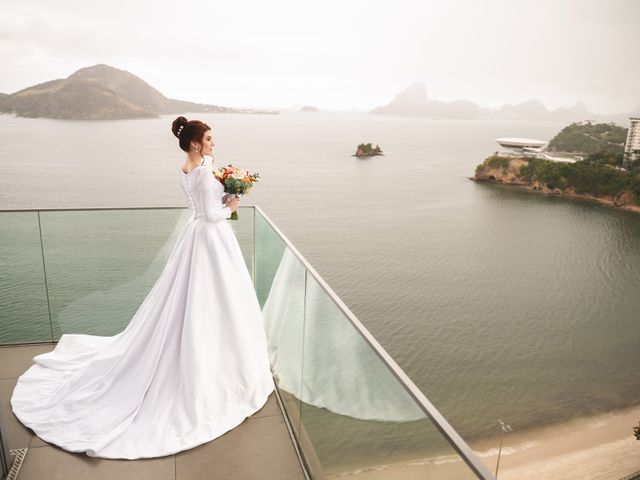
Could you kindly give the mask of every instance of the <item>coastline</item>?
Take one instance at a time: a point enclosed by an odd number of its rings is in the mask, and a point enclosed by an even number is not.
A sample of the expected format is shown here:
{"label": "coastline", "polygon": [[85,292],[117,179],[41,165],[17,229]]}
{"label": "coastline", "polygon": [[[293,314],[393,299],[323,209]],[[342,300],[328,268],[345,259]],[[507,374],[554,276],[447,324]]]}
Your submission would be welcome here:
{"label": "coastline", "polygon": [[[504,480],[571,480],[596,477],[600,480],[616,480],[640,471],[640,442],[634,438],[633,429],[640,420],[640,405],[607,413],[573,419],[563,423],[505,434],[500,461],[499,479]],[[449,455],[443,457],[419,459],[410,463],[382,465],[368,469],[334,475],[326,478],[339,478],[377,480],[392,478],[400,480],[418,480],[432,475],[445,479],[460,478],[461,472],[468,471],[457,456]],[[495,472],[498,451],[499,437],[470,446],[491,472]]]}
{"label": "coastline", "polygon": [[525,183],[511,182],[495,181],[483,179],[479,179],[475,177],[467,177],[468,179],[478,183],[498,184],[521,189],[522,190],[534,193],[550,196],[559,196],[586,201],[590,201],[605,205],[617,209],[640,213],[640,205],[629,205],[631,204],[617,205],[613,198],[599,197],[567,191],[552,192],[534,188],[533,186]]}
{"label": "coastline", "polygon": [[[574,419],[565,423],[519,433],[515,432],[505,435],[504,447],[513,448],[513,454],[501,455],[500,478],[507,480],[514,479],[529,480],[542,478],[558,480],[586,478],[592,478],[617,480],[625,476],[640,471],[640,441],[636,440],[633,433],[633,428],[640,420],[640,405],[634,407],[602,414]],[[493,456],[484,457],[486,465],[495,467],[497,451]]]}
{"label": "coastline", "polygon": [[560,195],[572,198],[595,201],[599,203],[619,209],[640,213],[640,205],[616,205],[614,200],[609,199],[601,197],[595,197],[587,195],[574,193],[570,192],[564,192],[560,194]]}

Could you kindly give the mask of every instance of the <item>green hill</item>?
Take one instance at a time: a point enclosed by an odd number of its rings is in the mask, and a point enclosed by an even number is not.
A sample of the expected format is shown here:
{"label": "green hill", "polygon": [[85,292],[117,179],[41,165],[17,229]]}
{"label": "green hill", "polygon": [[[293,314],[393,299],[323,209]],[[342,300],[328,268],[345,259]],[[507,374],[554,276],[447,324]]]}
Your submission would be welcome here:
{"label": "green hill", "polygon": [[605,152],[612,154],[623,154],[627,133],[627,129],[613,124],[599,123],[581,122],[579,123],[573,123],[561,130],[549,143],[548,150],[552,152],[568,152],[585,155]]}
{"label": "green hill", "polygon": [[25,117],[39,117],[63,119],[115,119],[156,117],[161,114],[176,114],[188,112],[235,112],[230,108],[182,101],[167,98],[157,90],[138,77],[126,71],[117,69],[107,65],[101,64],[79,70],[65,79],[53,80],[32,86],[4,97],[0,97],[0,112],[11,113]]}
{"label": "green hill", "polygon": [[604,199],[616,206],[631,206],[640,207],[640,160],[631,162],[626,169],[621,169],[622,155],[602,153],[588,155],[584,160],[573,163],[552,161],[543,159],[526,157],[504,157],[492,155],[476,168],[474,180],[517,185],[533,190],[549,193],[575,194],[598,199]]}

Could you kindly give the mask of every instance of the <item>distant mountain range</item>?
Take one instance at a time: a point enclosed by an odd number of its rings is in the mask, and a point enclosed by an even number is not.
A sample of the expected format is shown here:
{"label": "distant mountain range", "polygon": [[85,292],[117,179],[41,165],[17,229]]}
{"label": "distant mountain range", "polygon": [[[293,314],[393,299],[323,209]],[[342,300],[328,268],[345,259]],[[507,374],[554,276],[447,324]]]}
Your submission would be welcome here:
{"label": "distant mountain range", "polygon": [[14,113],[18,116],[35,118],[39,117],[61,119],[115,119],[148,118],[156,117],[161,114],[181,114],[189,112],[258,113],[277,113],[279,112],[232,108],[170,99],[138,77],[128,72],[102,64],[81,69],[64,79],[53,80],[26,88],[12,94],[0,94],[0,113]]}
{"label": "distant mountain range", "polygon": [[[53,80],[29,87],[12,94],[0,93],[0,113],[13,113],[21,117],[68,119],[118,119],[156,117],[162,114],[182,114],[192,112],[253,113],[278,114],[277,110],[237,109],[228,107],[190,102],[168,98],[134,74],[103,64],[82,68],[64,79]],[[629,116],[640,116],[640,104],[631,112],[611,115],[597,114],[589,111],[584,104],[578,103],[572,107],[549,110],[541,101],[533,99],[514,105],[506,104],[498,109],[480,107],[471,101],[459,100],[448,102],[429,99],[424,83],[417,82],[398,94],[389,104],[373,109],[371,114],[460,119],[497,118],[511,119],[575,121],[588,119],[603,122],[626,122]],[[296,105],[297,109],[304,105]]]}
{"label": "distant mountain range", "polygon": [[574,121],[588,119],[606,122],[625,122],[629,116],[637,115],[640,110],[640,105],[633,112],[608,115],[590,112],[583,103],[579,103],[569,108],[563,107],[549,111],[541,101],[534,99],[526,101],[516,105],[506,104],[498,109],[484,108],[470,101],[462,100],[447,102],[429,99],[423,82],[417,82],[398,94],[389,104],[374,109],[368,113],[375,114],[427,117],[439,119],[445,118],[460,119],[497,118],[527,120],[547,120]]}

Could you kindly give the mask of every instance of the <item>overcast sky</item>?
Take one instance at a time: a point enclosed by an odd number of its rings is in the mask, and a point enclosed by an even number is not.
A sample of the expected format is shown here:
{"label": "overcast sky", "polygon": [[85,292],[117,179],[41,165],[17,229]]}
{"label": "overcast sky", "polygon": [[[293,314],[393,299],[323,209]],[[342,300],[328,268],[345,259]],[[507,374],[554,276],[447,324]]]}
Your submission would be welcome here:
{"label": "overcast sky", "polygon": [[423,81],[431,99],[445,100],[468,99],[488,108],[538,97],[551,109],[582,101],[595,113],[629,112],[640,105],[640,0],[385,0],[300,0],[224,1],[63,0],[0,0],[0,92],[10,93],[47,80],[65,77],[82,67],[103,63],[135,73],[168,97],[235,107],[290,107],[298,103],[339,110],[368,109],[390,102],[396,94],[416,81]]}

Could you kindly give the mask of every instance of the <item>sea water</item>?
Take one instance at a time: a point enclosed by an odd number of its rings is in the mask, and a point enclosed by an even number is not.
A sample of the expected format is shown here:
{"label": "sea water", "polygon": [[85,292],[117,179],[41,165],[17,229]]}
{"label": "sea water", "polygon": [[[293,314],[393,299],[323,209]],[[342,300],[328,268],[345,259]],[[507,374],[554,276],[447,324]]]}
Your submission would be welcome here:
{"label": "sea water", "polygon": [[[465,439],[471,442],[496,435],[498,417],[520,430],[636,405],[640,394],[640,294],[640,215],[590,202],[518,191],[509,187],[470,182],[477,163],[499,148],[493,138],[519,136],[549,140],[564,127],[564,123],[496,120],[434,120],[336,112],[284,112],[278,115],[199,114],[212,128],[215,145],[214,167],[231,163],[260,173],[261,181],[241,203],[260,206]],[[185,159],[169,129],[174,116],[145,120],[107,121],[67,121],[17,118],[0,115],[0,209],[106,207],[184,206],[176,173]],[[335,441],[336,429],[313,431],[323,457],[337,463],[349,448]],[[358,143],[379,144],[385,155],[364,159],[352,157]],[[149,235],[160,246],[172,233],[148,224]],[[382,453],[389,448],[372,440],[369,448]]]}

